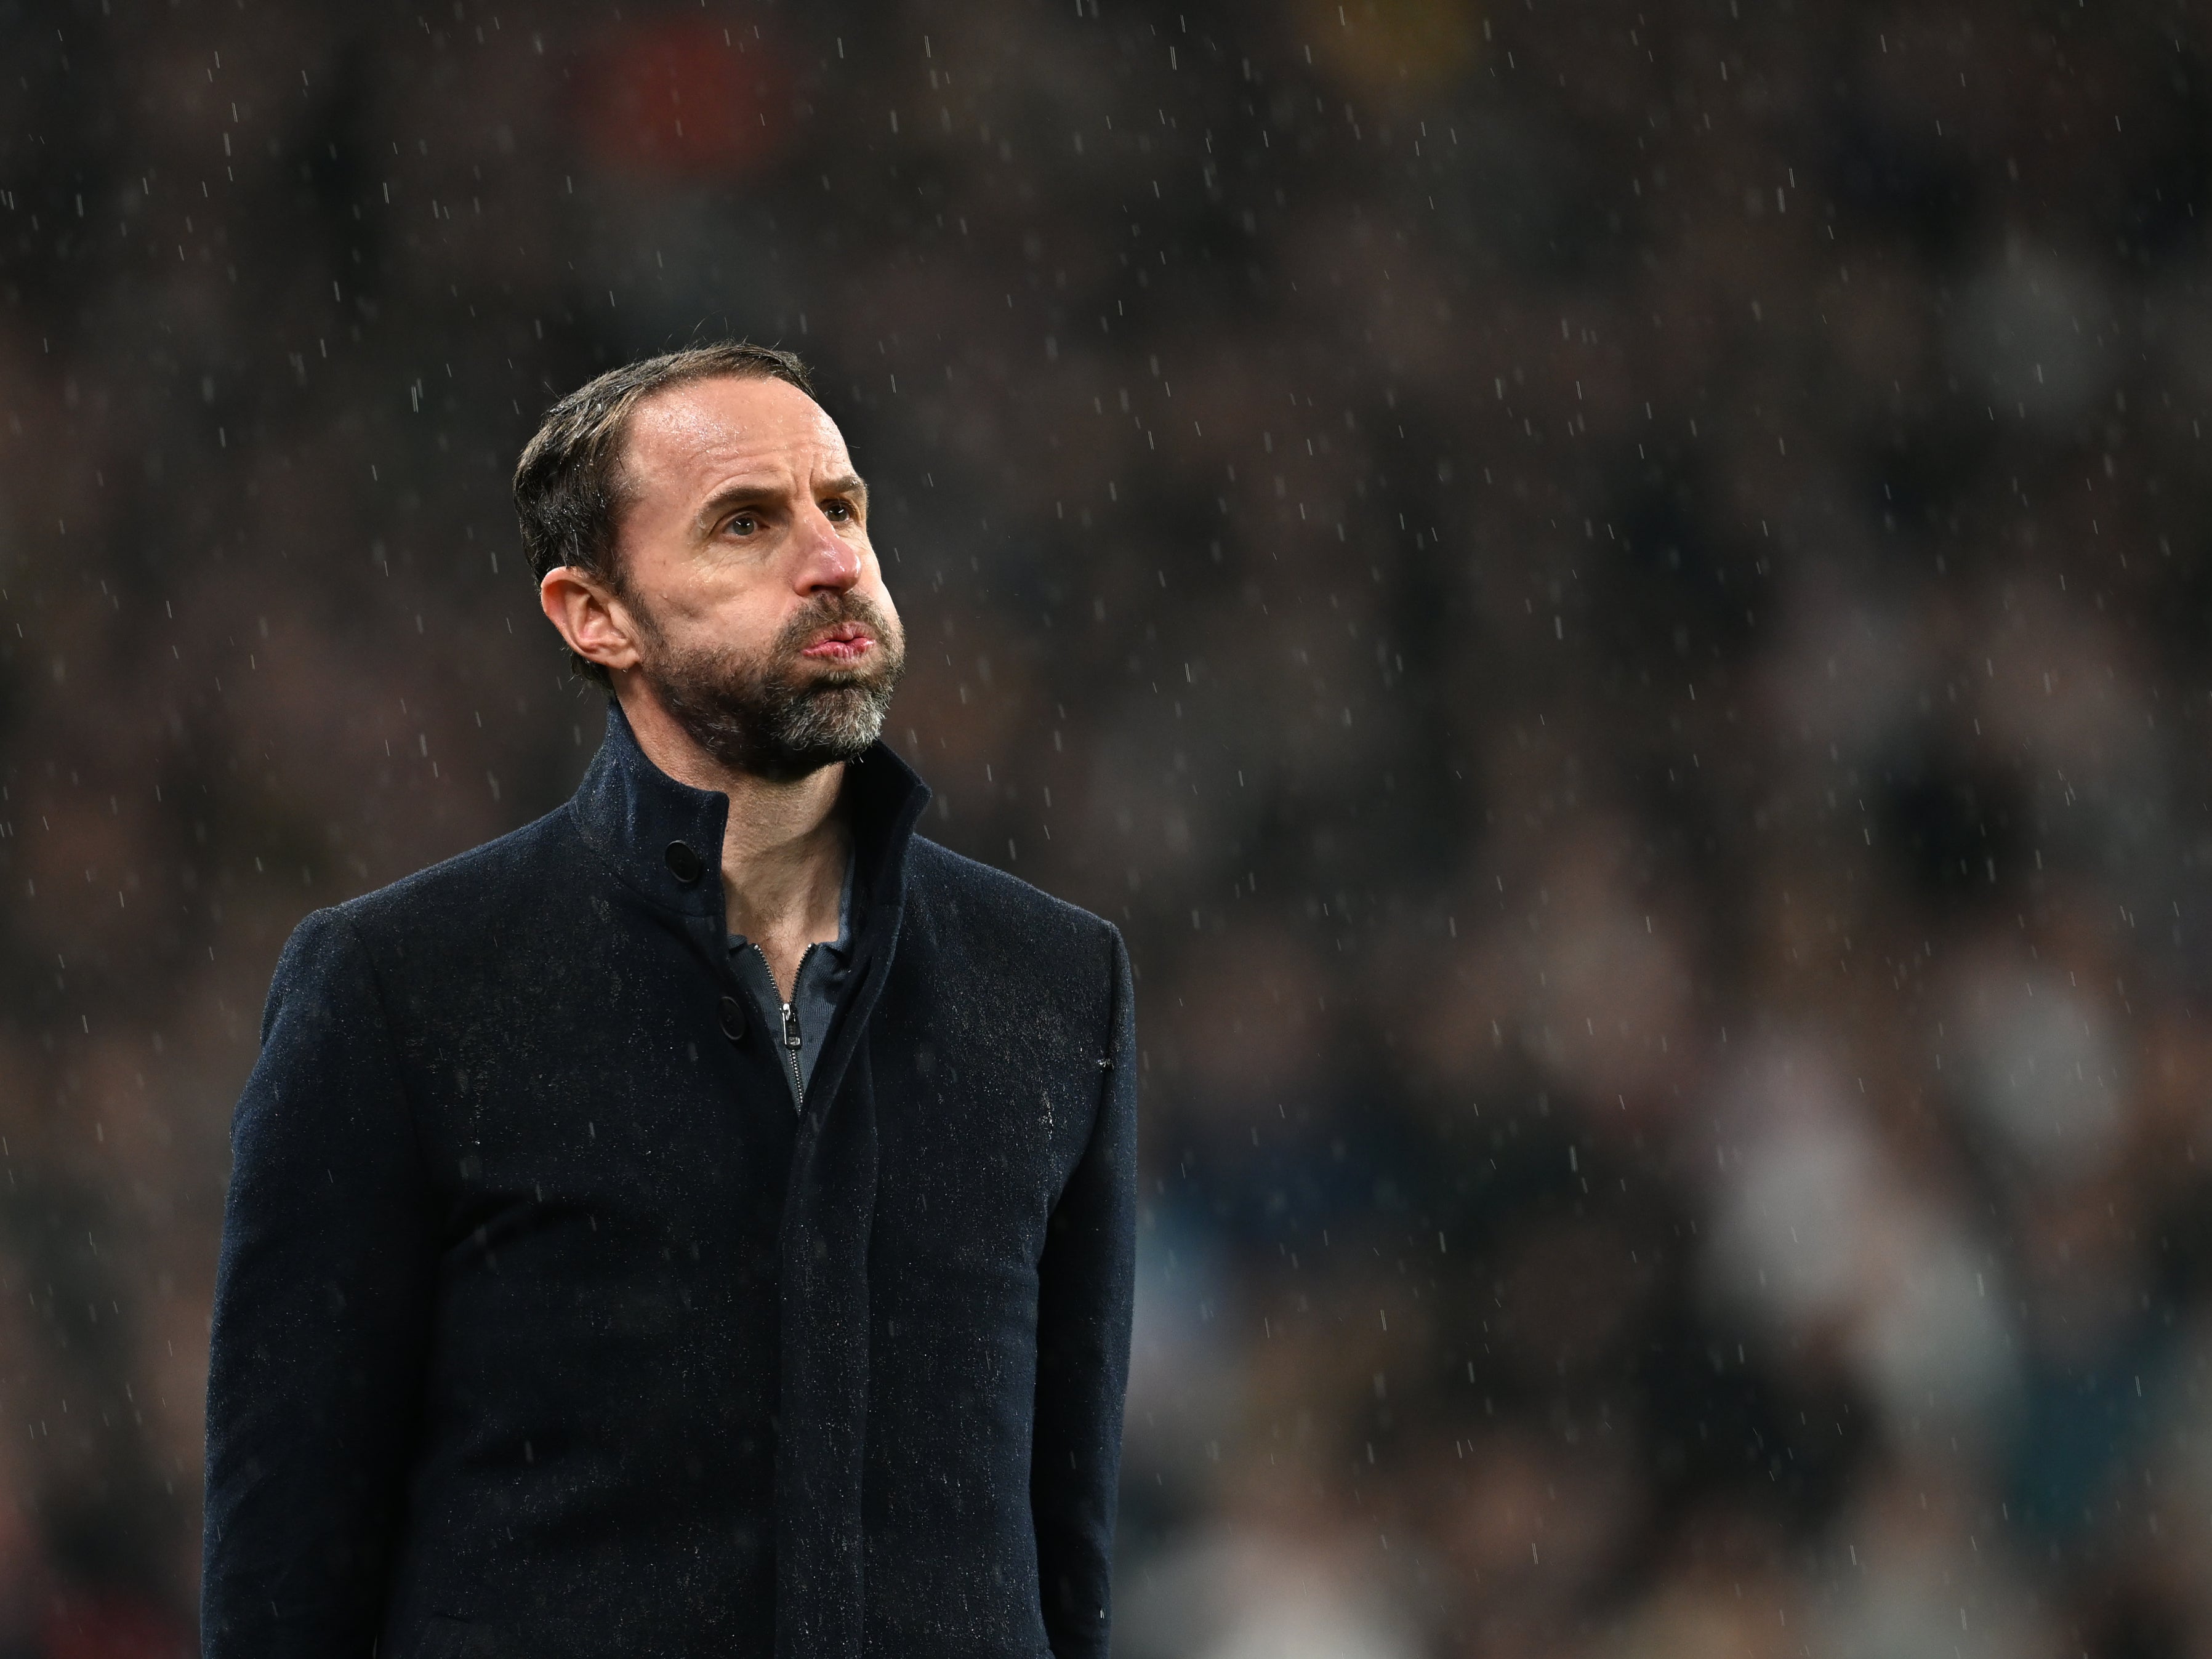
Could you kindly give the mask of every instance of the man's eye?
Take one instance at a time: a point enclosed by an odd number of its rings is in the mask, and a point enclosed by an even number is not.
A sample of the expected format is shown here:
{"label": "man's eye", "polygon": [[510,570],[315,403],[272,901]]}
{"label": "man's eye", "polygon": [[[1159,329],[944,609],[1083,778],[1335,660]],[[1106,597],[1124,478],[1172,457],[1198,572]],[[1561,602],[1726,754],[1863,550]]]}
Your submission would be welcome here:
{"label": "man's eye", "polygon": [[757,522],[754,515],[748,514],[741,514],[732,516],[725,527],[732,533],[743,536],[750,536],[757,529]]}
{"label": "man's eye", "polygon": [[851,519],[854,515],[851,504],[841,500],[834,500],[824,504],[823,512],[834,521],[844,521]]}

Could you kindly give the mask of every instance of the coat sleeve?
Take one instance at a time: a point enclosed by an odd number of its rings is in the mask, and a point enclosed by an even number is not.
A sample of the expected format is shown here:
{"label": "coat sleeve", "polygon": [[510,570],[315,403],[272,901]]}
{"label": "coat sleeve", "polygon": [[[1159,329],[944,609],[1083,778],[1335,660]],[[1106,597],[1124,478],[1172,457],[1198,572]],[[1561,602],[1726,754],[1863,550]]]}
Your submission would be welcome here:
{"label": "coat sleeve", "polygon": [[1108,1650],[1111,1571],[1122,1417],[1129,1354],[1133,1269],[1137,1070],[1131,969],[1120,935],[1110,930],[1111,1000],[1100,1101],[1090,1141],[1053,1214],[1039,1269],[1038,1366],[1030,1488],[1045,1626],[1055,1659],[1103,1659]]}
{"label": "coat sleeve", "polygon": [[420,1396],[434,1263],[427,1182],[379,988],[356,928],[340,911],[313,914],[295,931],[279,963],[264,1020],[262,1051],[238,1105],[211,1332],[202,1619],[204,1659],[367,1659],[377,1638]]}

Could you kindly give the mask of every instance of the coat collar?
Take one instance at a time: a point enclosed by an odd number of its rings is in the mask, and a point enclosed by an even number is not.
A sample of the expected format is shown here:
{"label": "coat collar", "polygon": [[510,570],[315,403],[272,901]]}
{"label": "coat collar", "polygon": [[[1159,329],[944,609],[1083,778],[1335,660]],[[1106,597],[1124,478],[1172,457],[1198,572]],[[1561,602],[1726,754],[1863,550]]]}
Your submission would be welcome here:
{"label": "coat collar", "polygon": [[[661,907],[690,917],[723,921],[720,860],[730,803],[726,794],[691,787],[666,775],[643,753],[617,701],[609,700],[605,738],[571,802],[571,810],[584,837],[627,884]],[[844,804],[854,835],[854,901],[862,917],[888,903],[891,915],[869,917],[896,927],[908,842],[932,794],[926,783],[880,739],[847,769]]]}

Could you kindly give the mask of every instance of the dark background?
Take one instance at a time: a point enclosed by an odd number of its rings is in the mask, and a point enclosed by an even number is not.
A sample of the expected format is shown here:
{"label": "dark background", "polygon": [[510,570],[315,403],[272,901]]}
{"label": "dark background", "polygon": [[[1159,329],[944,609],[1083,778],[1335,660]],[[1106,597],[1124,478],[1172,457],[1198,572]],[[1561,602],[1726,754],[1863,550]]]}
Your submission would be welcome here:
{"label": "dark background", "polygon": [[806,352],[877,495],[876,538],[911,638],[893,734],[939,791],[928,832],[1116,920],[1137,958],[1146,1074],[1140,1307],[1127,1447],[1118,1650],[1134,1658],[1829,1655],[2146,1659],[2212,1653],[2212,15],[2176,4],[1391,0],[1175,8],[1109,0],[337,6],[243,0],[0,1],[0,1655],[171,1656],[191,1647],[206,1321],[233,1103],[276,951],[299,916],[531,819],[568,794],[602,719],[536,612],[506,494],[513,458],[549,400],[616,361],[732,331]]}

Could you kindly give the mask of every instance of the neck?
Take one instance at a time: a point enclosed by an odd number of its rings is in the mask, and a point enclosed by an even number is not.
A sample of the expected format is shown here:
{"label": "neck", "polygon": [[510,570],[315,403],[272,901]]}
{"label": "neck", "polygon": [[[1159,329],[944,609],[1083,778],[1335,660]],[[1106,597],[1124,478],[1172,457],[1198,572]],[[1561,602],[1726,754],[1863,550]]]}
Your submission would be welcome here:
{"label": "neck", "polygon": [[694,788],[725,794],[730,802],[720,860],[727,928],[761,945],[780,984],[787,987],[798,958],[810,943],[835,940],[838,935],[840,896],[851,846],[850,831],[838,809],[845,769],[841,763],[795,779],[769,779],[728,767],[702,748],[641,684],[618,684],[617,695],[641,751],[667,775]]}

